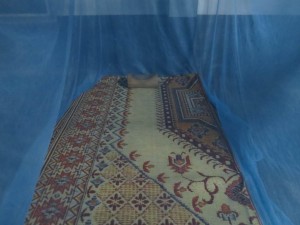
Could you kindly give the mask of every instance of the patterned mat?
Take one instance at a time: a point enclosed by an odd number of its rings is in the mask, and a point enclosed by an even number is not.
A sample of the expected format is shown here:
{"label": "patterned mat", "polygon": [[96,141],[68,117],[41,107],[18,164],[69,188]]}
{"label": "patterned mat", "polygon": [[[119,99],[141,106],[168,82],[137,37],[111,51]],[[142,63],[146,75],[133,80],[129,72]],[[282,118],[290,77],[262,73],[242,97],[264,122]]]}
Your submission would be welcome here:
{"label": "patterned mat", "polygon": [[96,86],[76,100],[56,127],[49,149],[48,156],[40,176],[25,224],[53,225],[58,224],[108,225],[241,225],[260,224],[239,171],[236,166],[213,110],[206,98],[198,78],[193,75],[164,78],[159,89],[127,89],[126,78],[112,77],[105,77]]}

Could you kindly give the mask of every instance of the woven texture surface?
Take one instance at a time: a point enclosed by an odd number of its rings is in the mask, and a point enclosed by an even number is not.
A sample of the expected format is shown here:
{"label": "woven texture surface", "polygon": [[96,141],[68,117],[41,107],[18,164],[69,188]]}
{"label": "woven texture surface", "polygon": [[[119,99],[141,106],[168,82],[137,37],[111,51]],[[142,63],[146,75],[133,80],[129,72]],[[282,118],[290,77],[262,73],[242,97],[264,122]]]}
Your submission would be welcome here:
{"label": "woven texture surface", "polygon": [[39,180],[25,224],[80,224],[89,225],[93,224],[106,225],[208,225],[233,224],[239,225],[260,224],[243,181],[242,177],[236,166],[226,141],[223,136],[212,108],[206,98],[198,78],[193,75],[165,78],[160,81],[159,89],[140,88],[136,89],[127,89],[127,78],[106,77],[92,89],[77,99],[57,126],[53,136],[48,155]]}

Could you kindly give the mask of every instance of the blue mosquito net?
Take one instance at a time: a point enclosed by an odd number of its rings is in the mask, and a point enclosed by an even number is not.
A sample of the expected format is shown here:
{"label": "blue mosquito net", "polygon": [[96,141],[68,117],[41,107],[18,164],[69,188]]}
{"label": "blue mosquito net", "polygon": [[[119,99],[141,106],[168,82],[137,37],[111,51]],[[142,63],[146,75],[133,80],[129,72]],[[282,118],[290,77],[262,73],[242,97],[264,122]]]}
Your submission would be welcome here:
{"label": "blue mosquito net", "polygon": [[108,0],[0,0],[0,224],[23,224],[55,124],[75,98],[90,87],[104,75],[147,74],[173,75],[197,72],[201,78],[209,98],[216,108],[225,134],[230,144],[264,225],[300,225],[300,42],[300,2],[295,0]]}

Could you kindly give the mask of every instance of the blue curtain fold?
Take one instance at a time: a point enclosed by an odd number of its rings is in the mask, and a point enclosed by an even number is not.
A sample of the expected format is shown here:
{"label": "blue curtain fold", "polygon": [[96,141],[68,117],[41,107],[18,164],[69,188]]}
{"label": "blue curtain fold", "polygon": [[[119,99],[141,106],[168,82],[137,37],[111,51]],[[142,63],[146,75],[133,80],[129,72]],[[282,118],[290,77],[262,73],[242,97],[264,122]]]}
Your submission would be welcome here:
{"label": "blue curtain fold", "polygon": [[104,0],[24,1],[15,0],[8,1],[2,0],[0,4],[0,183],[0,224],[23,224],[55,124],[75,98],[105,75],[148,74],[172,75],[190,73],[199,73],[209,98],[216,108],[225,134],[229,142],[246,182],[255,205],[264,224],[269,225],[295,225],[300,224],[298,212],[300,208],[300,171],[298,163],[300,159],[300,43],[300,4],[294,0],[288,2],[280,0],[271,1],[203,0],[166,0],[160,1],[138,0],[108,1]]}

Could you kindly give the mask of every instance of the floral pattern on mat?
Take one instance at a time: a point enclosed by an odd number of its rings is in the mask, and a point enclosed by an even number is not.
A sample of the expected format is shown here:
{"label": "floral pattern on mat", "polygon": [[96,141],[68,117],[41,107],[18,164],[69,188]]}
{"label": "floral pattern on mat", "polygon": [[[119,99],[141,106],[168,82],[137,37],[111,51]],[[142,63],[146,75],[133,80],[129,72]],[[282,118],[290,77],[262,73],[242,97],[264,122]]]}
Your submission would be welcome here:
{"label": "floral pattern on mat", "polygon": [[[180,225],[259,224],[258,220],[242,178],[235,166],[228,148],[219,131],[217,122],[210,111],[206,111],[207,101],[204,95],[199,97],[198,87],[192,86],[193,91],[190,86],[193,76],[183,76],[175,78],[169,78],[162,83],[161,88],[172,89],[180,87],[182,92],[177,97],[184,100],[175,102],[172,96],[168,96],[171,103],[164,100],[164,89],[158,92],[153,89],[127,89],[125,78],[105,77],[93,88],[76,100],[57,126],[52,139],[46,161],[40,176],[25,224],[45,224],[120,225]],[[183,101],[192,108],[181,109],[182,115],[172,113],[172,128],[167,127],[169,118],[165,107],[169,107],[171,113],[175,105],[179,106]],[[188,134],[191,139],[184,138],[182,134]],[[214,154],[207,154],[208,150],[214,151]],[[203,127],[203,122],[207,121],[207,126]],[[229,160],[233,165],[225,163]],[[215,133],[214,139],[206,137],[212,137]]]}

